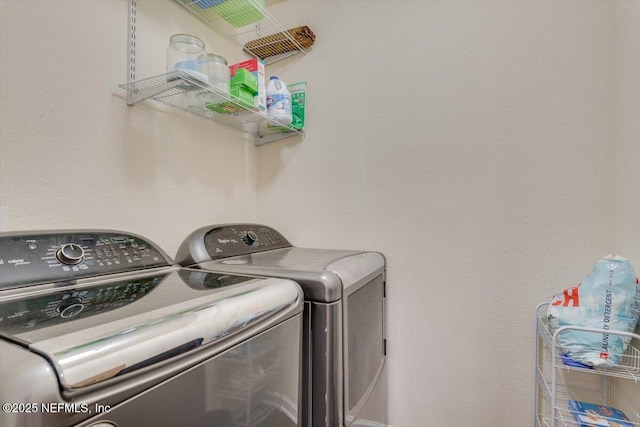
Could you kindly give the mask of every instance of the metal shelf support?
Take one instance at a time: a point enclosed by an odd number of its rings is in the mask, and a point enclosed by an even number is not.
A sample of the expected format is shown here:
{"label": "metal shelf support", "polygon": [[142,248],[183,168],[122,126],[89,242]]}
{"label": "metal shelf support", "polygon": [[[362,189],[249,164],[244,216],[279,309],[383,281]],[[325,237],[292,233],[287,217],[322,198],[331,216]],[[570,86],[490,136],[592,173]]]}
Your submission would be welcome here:
{"label": "metal shelf support", "polygon": [[[128,68],[127,83],[135,82],[135,67],[136,45],[136,28],[137,0],[130,0],[129,10],[128,12],[129,22],[128,43],[129,51],[127,67]],[[135,96],[132,92],[128,92],[127,97],[127,104],[131,105],[139,101],[134,101]]]}

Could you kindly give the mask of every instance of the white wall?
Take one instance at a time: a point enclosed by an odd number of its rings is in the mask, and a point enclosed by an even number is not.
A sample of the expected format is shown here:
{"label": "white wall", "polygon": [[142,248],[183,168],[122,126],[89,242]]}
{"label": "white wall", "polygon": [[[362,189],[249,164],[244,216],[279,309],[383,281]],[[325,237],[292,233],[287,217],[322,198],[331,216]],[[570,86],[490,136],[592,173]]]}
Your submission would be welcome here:
{"label": "white wall", "polygon": [[636,270],[640,270],[640,203],[640,47],[640,1],[616,1],[616,27],[617,33],[616,56],[616,160],[615,165],[617,197],[614,220],[618,228],[617,237],[620,251],[635,261]]}
{"label": "white wall", "polygon": [[[152,101],[147,101],[131,107],[126,105],[126,92],[117,86],[127,82],[128,0],[80,1],[0,0],[0,206],[9,209],[9,227],[14,230],[27,229],[97,227],[130,230],[149,237],[174,255],[180,242],[190,231],[204,224],[256,219],[256,148],[236,131]],[[185,32],[202,37],[210,51],[226,55],[231,64],[245,58],[236,45],[217,35],[174,1],[137,0],[137,79],[164,73],[166,48],[171,34]]]}
{"label": "white wall", "polygon": [[[308,55],[272,68],[287,82],[306,80],[309,84],[308,132],[305,141],[283,140],[256,149],[235,131],[148,101],[129,108],[118,85],[126,81],[127,1],[0,0],[0,206],[9,208],[10,229],[99,227],[129,229],[151,238],[173,254],[184,236],[196,227],[209,223],[258,220],[278,228],[298,246],[382,250],[388,258],[389,420],[394,427],[475,425],[480,426],[531,425],[533,306],[556,291],[583,278],[597,259],[611,251],[629,256],[640,270],[638,106],[638,2],[536,1],[371,1],[291,0],[275,4],[271,12],[288,28],[307,23],[319,37]],[[236,62],[243,58],[236,48],[209,31],[173,2],[138,0],[138,78],[163,72],[165,47],[171,33],[186,32],[203,37],[209,48]]]}
{"label": "white wall", "polygon": [[[640,1],[618,1],[616,5],[616,30],[617,34],[616,55],[616,125],[617,138],[615,170],[616,178],[616,211],[612,217],[617,229],[618,251],[628,256],[632,261],[637,273],[640,274],[640,121]],[[629,402],[640,402],[636,384],[620,380],[620,395],[627,397]],[[629,408],[626,413],[640,413],[640,409],[636,403],[635,408]],[[635,347],[640,349],[640,342],[634,342]]]}
{"label": "white wall", "polygon": [[[581,280],[600,257],[614,251],[632,257],[640,270],[638,221],[637,91],[620,99],[638,72],[636,53],[640,40],[618,30],[615,2],[531,1],[290,1],[273,6],[272,13],[288,25],[309,24],[319,37],[308,56],[279,72],[286,82],[308,80],[308,135],[303,143],[280,142],[259,150],[258,203],[261,220],[282,230],[298,246],[380,249],[388,259],[389,421],[395,427],[432,426],[523,426],[531,424],[533,307],[556,292]],[[618,142],[618,130],[623,125],[628,138]],[[625,73],[616,73],[616,64],[626,63]],[[617,189],[624,185],[624,199]]]}

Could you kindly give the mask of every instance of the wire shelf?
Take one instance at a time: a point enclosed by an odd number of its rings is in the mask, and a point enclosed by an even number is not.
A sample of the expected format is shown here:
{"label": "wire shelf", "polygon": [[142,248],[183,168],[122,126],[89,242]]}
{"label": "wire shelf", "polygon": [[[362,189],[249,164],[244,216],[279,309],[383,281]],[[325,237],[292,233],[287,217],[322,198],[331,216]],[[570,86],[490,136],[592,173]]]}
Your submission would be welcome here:
{"label": "wire shelf", "polygon": [[257,408],[252,408],[251,413],[241,417],[234,419],[234,425],[238,427],[258,427],[262,425],[264,421],[277,411],[279,407],[267,402],[262,402],[255,407]]}
{"label": "wire shelf", "polygon": [[561,328],[552,335],[547,323],[546,314],[549,303],[541,303],[536,309],[536,337],[535,392],[536,400],[534,405],[536,426],[564,427],[580,427],[569,407],[569,400],[587,402],[598,405],[612,406],[622,410],[630,420],[620,425],[640,427],[640,409],[636,397],[627,395],[618,384],[619,379],[631,380],[635,391],[635,386],[640,384],[640,351],[637,344],[640,336],[625,332],[617,333],[632,338],[619,364],[611,367],[590,368],[565,365],[562,352],[557,342],[558,335],[571,329],[578,329],[585,332],[615,334],[616,332],[590,328],[570,327]]}
{"label": "wire shelf", "polygon": [[258,145],[288,136],[295,135],[304,135],[304,132],[267,116],[266,112],[242,104],[239,99],[217,89],[194,75],[181,70],[171,72],[130,82],[119,86],[131,93],[130,105],[149,99],[153,99],[157,101],[201,116],[231,127],[237,128],[255,135],[255,144]]}
{"label": "wire shelf", "polygon": [[[286,43],[291,50],[285,53],[263,59],[266,65],[299,53],[305,54],[305,49],[293,35],[283,29],[279,23],[267,12],[261,1],[257,0],[227,0],[227,2],[221,2],[217,0],[175,0],[180,4],[217,31],[235,41],[247,52],[255,57],[261,57],[256,52],[269,47],[273,41],[268,39],[267,36],[276,36],[279,43]],[[220,7],[227,7],[226,11],[220,12]],[[255,22],[247,22],[256,18]],[[265,42],[257,42],[258,38]]]}
{"label": "wire shelf", "polygon": [[[556,359],[556,364],[559,368],[564,369],[597,374],[603,374],[609,376],[628,379],[640,384],[640,350],[632,340],[629,344],[619,363],[614,366],[598,367],[593,369],[569,366],[564,363],[560,349],[555,349],[554,356]],[[549,304],[543,304],[537,312],[537,326],[538,334],[546,347],[553,348],[553,337],[547,323],[546,316],[546,309]],[[598,329],[577,327],[564,327],[557,331],[556,335],[568,332],[570,330],[577,330],[599,334],[625,335],[640,341],[640,336],[633,334],[624,332],[608,331]]]}

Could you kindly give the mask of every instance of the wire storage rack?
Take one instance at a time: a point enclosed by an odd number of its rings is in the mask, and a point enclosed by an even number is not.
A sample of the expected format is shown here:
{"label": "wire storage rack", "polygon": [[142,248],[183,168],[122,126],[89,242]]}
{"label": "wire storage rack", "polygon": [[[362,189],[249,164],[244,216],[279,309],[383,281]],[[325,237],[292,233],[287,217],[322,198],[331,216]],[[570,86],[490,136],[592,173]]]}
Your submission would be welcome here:
{"label": "wire storage rack", "polygon": [[[304,138],[305,134],[304,130],[268,117],[266,112],[242,103],[239,99],[208,84],[199,73],[191,73],[180,70],[136,80],[137,0],[130,0],[129,15],[128,50],[128,70],[127,83],[119,86],[127,91],[127,105],[133,105],[144,100],[151,99],[196,114],[224,125],[242,130],[246,136],[253,138],[254,145],[260,145],[287,137],[297,135]],[[176,0],[177,3],[185,7],[204,20],[214,29],[242,44],[247,40],[253,40],[264,35],[276,34],[280,37],[291,38],[291,42],[297,46],[293,51],[270,58],[271,62],[298,53],[304,53],[304,49],[289,32],[282,36],[282,27],[267,13],[260,0],[201,0]],[[211,12],[209,6],[227,6],[226,12],[221,15]],[[244,26],[245,20],[253,23]],[[203,11],[210,11],[209,16]]]}
{"label": "wire storage rack", "polygon": [[[281,25],[269,14],[264,6],[264,1],[256,0],[175,0],[205,22],[211,27],[239,44],[243,50],[255,57],[262,58],[266,66],[267,65],[297,54],[306,54],[304,42],[291,31],[285,31]],[[284,52],[271,56],[265,56],[259,52],[266,51],[272,51],[275,45],[287,47]]]}
{"label": "wire storage rack", "polygon": [[273,118],[268,118],[266,112],[250,107],[243,106],[238,99],[210,85],[196,76],[182,70],[171,72],[123,84],[119,86],[130,92],[132,104],[148,99],[153,99],[159,102],[196,114],[223,124],[246,132],[255,134],[255,144],[259,145],[286,136],[297,134],[303,135],[303,131],[295,128],[288,124],[282,123]]}
{"label": "wire storage rack", "polygon": [[[534,425],[549,427],[567,426],[580,427],[584,425],[575,419],[576,411],[570,411],[569,401],[577,401],[621,409],[630,421],[617,424],[621,427],[626,426],[640,427],[640,339],[640,335],[634,333],[609,331],[601,329],[577,327],[562,327],[552,334],[548,326],[546,315],[549,301],[537,305],[535,312],[535,320]],[[558,343],[558,337],[570,330],[577,330],[597,334],[609,333],[628,337],[631,341],[619,364],[613,367],[601,368],[578,367],[568,364]],[[624,388],[622,382],[628,382]]]}

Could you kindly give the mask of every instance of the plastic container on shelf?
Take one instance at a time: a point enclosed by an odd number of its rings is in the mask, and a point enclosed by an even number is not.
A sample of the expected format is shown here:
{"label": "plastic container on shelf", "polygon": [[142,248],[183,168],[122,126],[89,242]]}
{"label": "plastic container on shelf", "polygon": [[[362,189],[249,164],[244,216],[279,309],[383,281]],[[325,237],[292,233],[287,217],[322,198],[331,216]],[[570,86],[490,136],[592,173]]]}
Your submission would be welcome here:
{"label": "plastic container on shelf", "polygon": [[200,56],[200,71],[207,75],[209,84],[222,92],[229,93],[230,85],[230,71],[225,58],[215,54],[210,53]]}
{"label": "plastic container on shelf", "polygon": [[291,124],[292,120],[291,95],[284,81],[279,80],[277,76],[271,76],[267,89],[267,114],[270,119],[276,119],[270,122],[270,124],[276,126],[287,125]]}
{"label": "plastic container on shelf", "polygon": [[199,71],[200,56],[206,54],[204,42],[197,37],[186,34],[176,34],[171,36],[169,44],[167,48],[167,54],[166,71],[171,72],[177,70]]}

